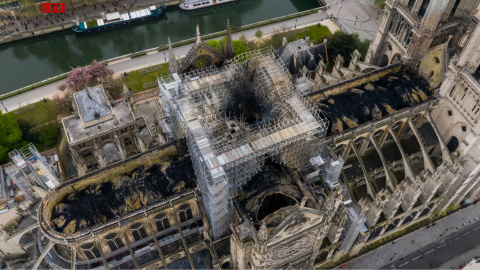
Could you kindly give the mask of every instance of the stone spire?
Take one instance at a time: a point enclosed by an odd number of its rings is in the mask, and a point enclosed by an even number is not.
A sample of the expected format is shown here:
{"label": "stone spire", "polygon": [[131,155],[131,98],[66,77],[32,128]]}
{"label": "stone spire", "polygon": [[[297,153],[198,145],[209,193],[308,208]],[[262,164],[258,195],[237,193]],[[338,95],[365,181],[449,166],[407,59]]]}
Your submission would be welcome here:
{"label": "stone spire", "polygon": [[177,73],[178,71],[178,65],[172,46],[170,39],[170,37],[168,37],[168,42],[169,60],[169,71],[168,69],[169,74]]}
{"label": "stone spire", "polygon": [[201,43],[201,37],[199,27],[199,26],[197,23],[196,29],[197,41],[195,42],[200,43]]}
{"label": "stone spire", "polygon": [[224,52],[224,57],[227,59],[233,58],[234,56],[233,44],[232,42],[231,31],[229,21],[229,19],[227,19],[227,28],[225,45]]}
{"label": "stone spire", "polygon": [[264,242],[268,240],[268,231],[265,223],[263,223],[260,228],[260,229],[257,234],[258,239],[262,242]]}

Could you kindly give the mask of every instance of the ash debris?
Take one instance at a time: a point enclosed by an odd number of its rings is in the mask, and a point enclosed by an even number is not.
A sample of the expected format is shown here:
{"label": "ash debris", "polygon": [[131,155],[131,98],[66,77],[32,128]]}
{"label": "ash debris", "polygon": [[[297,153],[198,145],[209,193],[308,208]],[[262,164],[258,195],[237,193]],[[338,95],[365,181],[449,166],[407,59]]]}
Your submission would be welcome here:
{"label": "ash debris", "polygon": [[247,124],[255,124],[262,120],[262,116],[265,112],[262,109],[262,98],[256,90],[255,85],[255,74],[257,71],[259,61],[253,61],[244,63],[239,72],[235,74],[235,83],[231,90],[231,97],[228,101],[227,112],[236,115],[243,115]]}
{"label": "ash debris", "polygon": [[303,194],[298,186],[296,185],[291,176],[286,175],[288,169],[268,158],[262,167],[262,171],[258,173],[244,186],[242,194],[236,198],[238,204],[252,221],[254,226],[258,230],[264,221],[269,228],[274,227],[279,224],[290,214],[295,210],[295,206],[298,206],[303,197]]}
{"label": "ash debris", "polygon": [[326,99],[319,102],[319,105],[322,109],[331,118],[333,126],[329,132],[336,133],[356,126],[372,120],[377,120],[382,118],[397,111],[426,101],[432,98],[433,92],[425,79],[407,68],[403,68],[401,71],[384,76],[376,81],[367,83],[334,96],[330,96]]}
{"label": "ash debris", "polygon": [[52,210],[51,223],[53,228],[57,231],[65,233],[72,233],[93,226],[104,223],[112,219],[119,218],[127,213],[135,210],[155,203],[175,194],[195,188],[196,184],[192,164],[190,158],[182,155],[169,157],[168,161],[153,165],[147,168],[140,166],[127,173],[120,175],[118,179],[106,179],[97,184],[90,185],[81,190],[72,190],[72,193],[66,195]]}

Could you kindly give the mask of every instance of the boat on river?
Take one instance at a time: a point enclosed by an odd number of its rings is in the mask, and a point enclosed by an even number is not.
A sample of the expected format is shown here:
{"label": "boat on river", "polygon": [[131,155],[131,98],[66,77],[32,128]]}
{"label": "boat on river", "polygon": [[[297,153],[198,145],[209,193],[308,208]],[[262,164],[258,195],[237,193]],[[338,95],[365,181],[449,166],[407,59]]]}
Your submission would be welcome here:
{"label": "boat on river", "polygon": [[78,22],[78,17],[76,24],[72,28],[73,31],[78,34],[82,34],[98,32],[108,30],[133,24],[150,20],[160,17],[164,14],[165,5],[158,8],[153,5],[148,8],[141,9],[139,10],[126,12],[121,14],[117,12],[102,14],[102,19],[96,19],[85,22]]}
{"label": "boat on river", "polygon": [[180,3],[180,8],[184,10],[194,10],[222,4],[236,1],[238,0],[185,0],[185,2],[181,4]]}

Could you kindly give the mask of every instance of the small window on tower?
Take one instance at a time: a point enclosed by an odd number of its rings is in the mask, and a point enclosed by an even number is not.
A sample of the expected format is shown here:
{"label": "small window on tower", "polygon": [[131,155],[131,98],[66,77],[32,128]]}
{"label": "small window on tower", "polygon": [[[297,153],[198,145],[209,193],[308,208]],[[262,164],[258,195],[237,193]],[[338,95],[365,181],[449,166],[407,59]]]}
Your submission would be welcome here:
{"label": "small window on tower", "polygon": [[452,116],[453,114],[451,110],[448,110],[448,116]]}
{"label": "small window on tower", "polygon": [[462,131],[465,132],[467,131],[467,127],[466,126],[462,126]]}

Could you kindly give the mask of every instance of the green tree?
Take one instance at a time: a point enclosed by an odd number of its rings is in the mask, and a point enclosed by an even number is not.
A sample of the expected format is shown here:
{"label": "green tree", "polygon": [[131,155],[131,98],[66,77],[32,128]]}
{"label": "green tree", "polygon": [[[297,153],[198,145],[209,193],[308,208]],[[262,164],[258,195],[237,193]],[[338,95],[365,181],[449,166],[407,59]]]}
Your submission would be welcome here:
{"label": "green tree", "polygon": [[38,128],[38,131],[39,141],[43,144],[47,146],[52,146],[55,144],[59,129],[57,124],[55,123],[48,123]]}
{"label": "green tree", "polygon": [[339,53],[344,59],[344,63],[347,64],[350,62],[352,53],[356,48],[362,55],[362,57],[365,57],[370,41],[368,40],[360,40],[357,33],[349,34],[340,31],[336,31],[333,35],[332,39],[328,41],[328,52],[329,70],[333,67],[335,58]]}
{"label": "green tree", "polygon": [[246,44],[248,40],[247,39],[245,35],[246,34],[241,34],[240,38],[239,36],[239,41],[244,42],[242,43]]}
{"label": "green tree", "polygon": [[383,9],[385,6],[385,0],[375,0],[374,3],[379,6],[379,7]]}
{"label": "green tree", "polygon": [[237,40],[233,40],[232,42],[235,55],[239,55],[244,53],[248,51],[247,50],[244,43],[241,41]]}
{"label": "green tree", "polygon": [[103,85],[105,90],[108,92],[113,99],[118,99],[123,92],[123,84],[122,80],[118,79],[114,79],[111,77],[107,77],[107,79],[105,80]]}
{"label": "green tree", "polygon": [[218,51],[219,49],[219,41],[217,40],[210,40],[206,42],[206,44]]}
{"label": "green tree", "polygon": [[262,37],[263,33],[260,29],[257,29],[256,33],[255,31],[255,36],[259,39]]}
{"label": "green tree", "polygon": [[195,68],[200,69],[206,67],[206,63],[207,64],[205,59],[201,58],[197,60],[195,64]]}
{"label": "green tree", "polygon": [[17,122],[22,133],[22,139],[31,142],[37,142],[38,140],[38,133],[31,121],[26,120],[22,118],[18,118],[17,121]]}
{"label": "green tree", "polygon": [[12,114],[3,114],[0,110],[0,163],[4,163],[9,161],[8,154],[10,150],[15,148],[21,141],[22,137],[22,133],[16,120]]}
{"label": "green tree", "polygon": [[[239,40],[233,40],[232,43],[235,54],[236,55],[238,55],[246,52],[247,50],[245,46],[245,43]],[[223,49],[225,46],[226,38],[224,38],[219,41],[215,40],[213,40],[207,41],[206,44],[210,46],[216,50],[219,51],[220,45],[221,44]]]}

